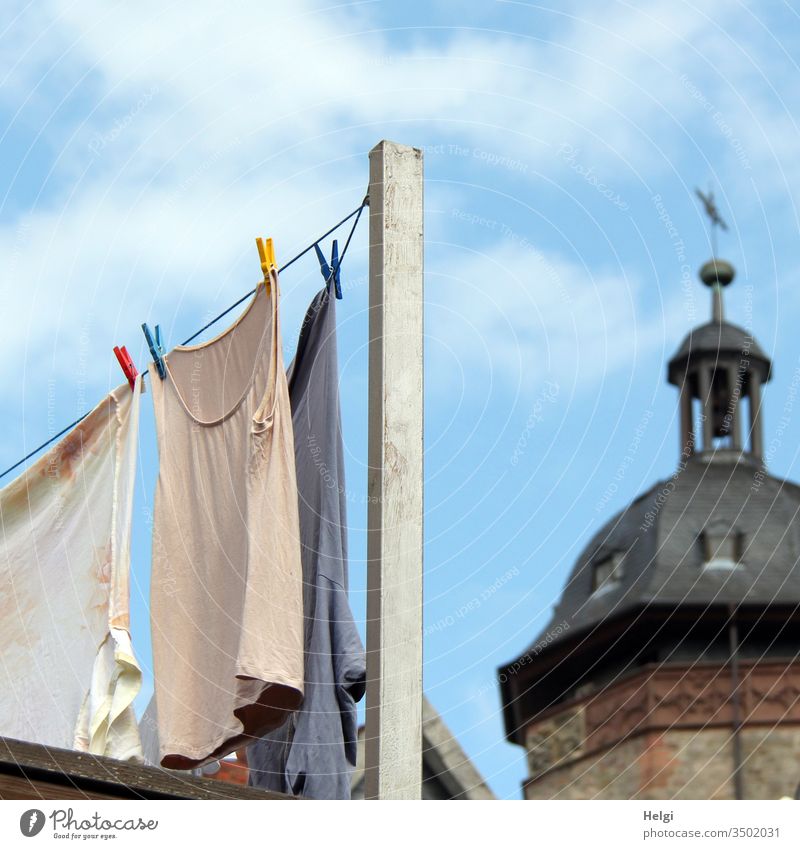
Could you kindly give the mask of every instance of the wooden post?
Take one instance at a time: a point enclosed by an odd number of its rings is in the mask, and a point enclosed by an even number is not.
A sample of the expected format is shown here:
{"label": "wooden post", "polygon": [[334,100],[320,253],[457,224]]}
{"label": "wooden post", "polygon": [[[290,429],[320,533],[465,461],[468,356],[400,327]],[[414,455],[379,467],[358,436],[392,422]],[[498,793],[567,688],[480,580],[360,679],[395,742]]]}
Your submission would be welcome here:
{"label": "wooden post", "polygon": [[705,361],[701,361],[698,370],[699,388],[703,417],[704,415],[702,428],[703,438],[702,450],[705,452],[711,451],[713,447],[713,415],[712,380],[712,371],[709,363]]}
{"label": "wooden post", "polygon": [[680,435],[680,456],[682,459],[688,456],[694,452],[695,439],[693,418],[692,415],[692,394],[688,379],[684,379],[680,392],[680,414],[681,418]]}
{"label": "wooden post", "polygon": [[755,368],[750,375],[750,449],[753,455],[759,460],[763,460],[763,442],[760,419],[761,393],[760,389],[761,381],[758,371]]}
{"label": "wooden post", "polygon": [[365,758],[365,796],[369,799],[421,799],[422,758],[423,390],[423,163],[421,150],[382,140],[370,153],[369,225],[369,367],[367,647],[367,688]]}
{"label": "wooden post", "polygon": [[743,388],[743,372],[739,369],[738,365],[731,364],[728,368],[728,372],[727,376],[730,396],[729,401],[730,409],[725,413],[731,417],[729,428],[729,432],[731,437],[732,447],[738,451],[742,450],[740,414],[740,404]]}

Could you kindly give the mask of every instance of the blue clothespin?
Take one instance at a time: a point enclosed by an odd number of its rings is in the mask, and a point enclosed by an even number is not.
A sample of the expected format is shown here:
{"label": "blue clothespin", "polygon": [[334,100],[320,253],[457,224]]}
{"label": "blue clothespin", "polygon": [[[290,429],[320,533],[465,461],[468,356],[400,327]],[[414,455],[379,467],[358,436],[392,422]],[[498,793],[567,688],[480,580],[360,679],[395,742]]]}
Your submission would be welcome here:
{"label": "blue clothespin", "polygon": [[166,378],[166,368],[164,360],[164,356],[165,352],[162,345],[161,334],[159,325],[155,325],[155,340],[148,325],[144,322],[142,329],[145,336],[155,365],[159,375],[162,380]]}
{"label": "blue clothespin", "polygon": [[333,279],[335,295],[337,299],[342,300],[342,293],[340,277],[340,267],[338,251],[338,241],[333,239],[331,262],[329,266],[318,244],[313,245],[320,265],[321,272],[327,284]]}

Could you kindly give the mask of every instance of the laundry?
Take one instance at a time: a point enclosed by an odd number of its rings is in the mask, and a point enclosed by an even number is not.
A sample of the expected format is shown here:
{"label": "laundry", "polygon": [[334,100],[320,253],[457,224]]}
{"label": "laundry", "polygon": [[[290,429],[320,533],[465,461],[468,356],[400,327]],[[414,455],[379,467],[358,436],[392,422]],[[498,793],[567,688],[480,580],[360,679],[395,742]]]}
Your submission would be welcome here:
{"label": "laundry", "polygon": [[315,296],[304,318],[295,359],[287,372],[292,409],[303,565],[305,637],[305,697],[301,707],[286,723],[247,749],[251,784],[266,789],[318,799],[350,799],[350,775],[356,761],[357,729],[356,704],[364,695],[366,675],[364,651],[348,602],[346,494],[339,394],[335,301],[329,285]]}
{"label": "laundry", "polygon": [[151,617],[160,764],[167,768],[188,769],[217,759],[279,726],[300,704],[303,694],[303,630],[302,579],[291,411],[280,343],[278,273],[271,267],[241,317],[229,328],[205,344],[177,347],[163,356],[165,379],[151,371],[160,467],[155,499],[151,591]]}
{"label": "laundry", "polygon": [[[125,346],[113,348],[127,382],[63,432],[70,433],[0,495],[0,635],[7,686],[0,693],[0,735],[241,782],[249,781],[248,755],[255,757],[250,784],[313,798],[348,798],[357,745],[356,705],[365,692],[365,657],[348,601],[346,505],[339,397],[334,293],[341,298],[337,241],[328,267],[316,242],[289,263],[316,247],[327,286],[309,306],[293,363],[284,372],[279,315],[280,292],[272,240],[257,240],[264,280],[232,326],[206,343],[190,344],[205,328],[167,354],[159,326],[142,325],[153,362],[141,376]],[[140,398],[148,372],[153,395],[159,466],[153,514],[150,615],[155,693],[138,725],[132,708],[143,679],[131,643],[129,612],[130,543]],[[350,216],[357,223],[364,204]],[[29,460],[30,453],[2,475]]]}
{"label": "laundry", "polygon": [[138,729],[132,705],[141,685],[141,672],[131,647],[129,612],[130,538],[142,377],[135,378],[132,392],[127,382],[113,391],[72,431],[0,493],[0,643],[3,647],[3,662],[0,668],[0,735],[134,761],[142,761]]}

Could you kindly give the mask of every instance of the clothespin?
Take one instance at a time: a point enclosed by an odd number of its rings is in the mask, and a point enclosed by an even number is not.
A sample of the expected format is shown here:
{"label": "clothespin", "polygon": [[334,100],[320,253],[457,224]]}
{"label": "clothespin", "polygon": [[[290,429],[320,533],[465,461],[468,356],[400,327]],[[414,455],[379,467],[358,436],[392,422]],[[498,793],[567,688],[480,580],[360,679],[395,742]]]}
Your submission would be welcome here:
{"label": "clothespin", "polygon": [[333,281],[336,299],[342,300],[342,293],[340,277],[340,267],[338,251],[338,240],[333,240],[331,260],[330,266],[327,262],[318,244],[315,243],[314,247],[320,266],[321,272],[327,284]]}
{"label": "clothespin", "polygon": [[256,241],[265,285],[268,292],[270,285],[270,278],[269,273],[272,268],[277,268],[277,264],[275,258],[273,239],[269,238],[263,239],[257,236]]}
{"label": "clothespin", "polygon": [[113,348],[114,353],[132,390],[134,389],[135,381],[138,372],[125,346]]}
{"label": "clothespin", "polygon": [[155,340],[148,325],[145,322],[142,327],[150,352],[159,375],[162,380],[166,378],[166,368],[164,358],[165,351],[164,351],[161,338],[160,325],[155,325]]}

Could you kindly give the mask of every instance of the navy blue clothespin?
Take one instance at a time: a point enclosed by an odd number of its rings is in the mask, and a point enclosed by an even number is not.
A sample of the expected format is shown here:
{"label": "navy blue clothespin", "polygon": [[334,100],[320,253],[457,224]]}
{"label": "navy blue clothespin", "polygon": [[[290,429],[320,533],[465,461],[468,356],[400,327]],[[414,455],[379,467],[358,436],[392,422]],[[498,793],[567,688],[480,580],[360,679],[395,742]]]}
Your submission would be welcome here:
{"label": "navy blue clothespin", "polygon": [[329,266],[318,244],[315,243],[314,247],[320,266],[321,272],[327,284],[333,279],[335,295],[337,299],[342,300],[342,293],[340,277],[340,267],[338,251],[338,241],[333,239],[331,262]]}
{"label": "navy blue clothespin", "polygon": [[166,368],[164,358],[165,352],[162,345],[161,334],[159,325],[155,325],[155,340],[152,335],[150,329],[145,322],[142,327],[150,352],[159,375],[162,380],[166,378]]}

